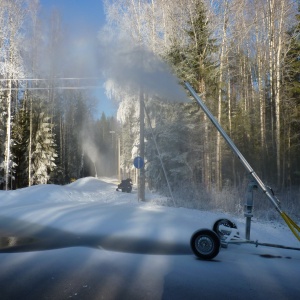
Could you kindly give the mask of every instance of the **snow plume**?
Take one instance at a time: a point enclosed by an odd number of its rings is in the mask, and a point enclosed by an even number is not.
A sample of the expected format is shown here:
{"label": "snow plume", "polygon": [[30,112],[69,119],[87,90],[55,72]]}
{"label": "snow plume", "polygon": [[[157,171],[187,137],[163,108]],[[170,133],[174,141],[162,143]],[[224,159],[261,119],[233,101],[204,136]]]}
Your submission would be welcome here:
{"label": "snow plume", "polygon": [[99,154],[96,146],[92,140],[89,136],[88,136],[83,139],[83,141],[82,148],[85,155],[87,155],[94,164],[97,160],[98,160],[100,156]]}
{"label": "snow plume", "polygon": [[[80,29],[76,28],[64,28],[64,31],[59,27],[62,20],[57,10],[52,17],[53,19],[51,24],[47,24],[47,19],[43,20],[45,23],[41,30],[40,35],[41,38],[38,42],[39,46],[38,49],[33,48],[31,39],[27,39],[25,46],[31,54],[28,57],[34,57],[35,67],[35,74],[31,74],[35,78],[38,76],[42,78],[49,78],[50,75],[52,80],[55,78],[88,78],[86,79],[96,78],[100,76],[97,60],[98,60],[98,43],[97,36],[94,32],[83,26]],[[32,59],[27,60],[27,66],[28,70],[32,70]],[[56,83],[59,85],[66,86],[70,81],[60,81]],[[92,85],[91,81],[86,80],[82,85]],[[78,85],[78,82],[70,82],[70,86]],[[54,32],[49,32],[49,28],[53,27]]]}
{"label": "snow plume", "polygon": [[137,94],[140,90],[152,97],[155,97],[172,102],[184,102],[188,101],[186,94],[180,85],[177,78],[172,74],[170,69],[166,63],[151,51],[140,45],[137,45],[132,42],[125,39],[114,39],[113,41],[101,38],[100,43],[102,43],[101,47],[100,60],[101,67],[103,74],[107,80],[105,87],[108,92],[110,98],[117,98],[112,93],[112,84],[128,94]]}
{"label": "snow plume", "polygon": [[66,70],[70,76],[77,77],[99,77],[99,73],[97,65],[98,65],[97,61],[98,59],[97,55],[98,47],[96,37],[90,34],[82,32],[84,33],[72,39],[69,43],[69,48],[66,49],[65,61],[64,62],[66,66]]}
{"label": "snow plume", "polygon": [[87,156],[90,160],[91,161],[90,168],[91,173],[95,172],[95,177],[97,177],[99,173],[100,162],[101,156],[93,140],[89,135],[86,130],[84,130],[81,135],[82,139],[82,147],[83,155]]}

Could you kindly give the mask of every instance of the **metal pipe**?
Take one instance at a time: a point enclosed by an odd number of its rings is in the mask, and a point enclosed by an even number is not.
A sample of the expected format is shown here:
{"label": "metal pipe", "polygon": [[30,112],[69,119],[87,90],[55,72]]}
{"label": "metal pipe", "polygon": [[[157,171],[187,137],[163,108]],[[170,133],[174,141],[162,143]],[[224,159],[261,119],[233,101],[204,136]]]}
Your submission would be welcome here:
{"label": "metal pipe", "polygon": [[253,216],[253,190],[257,188],[257,187],[256,183],[252,180],[250,181],[248,185],[245,197],[245,201],[244,216],[246,217],[246,221],[245,236],[247,240],[250,240],[251,220],[251,219]]}
{"label": "metal pipe", "polygon": [[249,173],[253,178],[257,184],[269,199],[279,213],[281,214],[283,213],[279,205],[279,203],[276,197],[274,197],[270,190],[262,181],[254,171],[253,169],[235,145],[231,139],[224,130],[204,103],[188,82],[184,82],[186,87],[208,117],[220,133],[241,162]]}

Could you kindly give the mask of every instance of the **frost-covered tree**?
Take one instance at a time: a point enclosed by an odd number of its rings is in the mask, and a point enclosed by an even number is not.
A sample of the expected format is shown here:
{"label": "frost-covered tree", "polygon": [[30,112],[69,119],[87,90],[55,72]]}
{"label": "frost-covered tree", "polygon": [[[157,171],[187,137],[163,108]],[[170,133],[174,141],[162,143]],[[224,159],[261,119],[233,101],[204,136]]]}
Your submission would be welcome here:
{"label": "frost-covered tree", "polygon": [[[184,185],[191,180],[192,175],[188,163],[188,141],[187,128],[183,116],[183,105],[165,103],[157,100],[153,100],[148,104],[147,113],[148,119],[147,117],[146,144],[146,155],[147,159],[146,172],[150,187],[161,191],[166,185],[166,179],[170,181],[172,187],[175,189],[179,182]],[[166,174],[162,171],[165,166]]]}
{"label": "frost-covered tree", "polygon": [[12,127],[12,136],[13,142],[12,149],[12,153],[15,158],[16,165],[15,170],[15,182],[14,187],[18,188],[23,187],[28,185],[28,153],[29,131],[29,111],[27,106],[27,102],[24,100],[20,103],[20,107],[16,113],[14,123]]}
{"label": "frost-covered tree", "polygon": [[120,105],[117,116],[120,123],[121,129],[121,137],[120,141],[121,145],[121,155],[120,166],[122,173],[123,178],[134,177],[133,160],[138,154],[139,138],[139,112],[138,101],[136,97],[127,95]]}
{"label": "frost-covered tree", "polygon": [[35,121],[36,127],[34,131],[33,147],[32,160],[32,176],[33,184],[47,184],[50,178],[50,173],[56,168],[55,160],[57,156],[55,146],[54,136],[52,132],[53,126],[50,122],[50,118],[45,112],[41,110],[35,114]]}
{"label": "frost-covered tree", "polygon": [[4,132],[5,124],[5,106],[6,100],[3,92],[0,92],[0,185],[1,187],[4,182],[4,161],[5,141],[5,130]]}
{"label": "frost-covered tree", "polygon": [[13,100],[17,101],[17,97],[13,98],[12,91],[17,85],[17,80],[19,77],[23,77],[23,72],[24,68],[22,57],[23,28],[26,16],[27,8],[27,1],[23,0],[16,0],[14,1],[1,1],[0,4],[0,61],[0,77],[5,79],[1,81],[1,85],[7,92],[4,94],[6,99],[5,108],[6,108],[5,115],[5,146],[3,168],[4,166],[4,173],[5,189],[7,190],[9,186],[9,181],[10,181],[15,163],[12,156],[11,151],[12,140],[11,139],[12,117],[12,110]]}
{"label": "frost-covered tree", "polygon": [[[89,128],[89,123],[91,119],[91,114],[92,110],[88,101],[89,96],[81,91],[68,91],[63,94],[64,99],[63,104],[63,108],[64,112],[63,117],[63,125],[62,132],[60,135],[61,139],[60,144],[62,156],[60,166],[63,170],[63,182],[69,182],[71,178],[78,178],[89,175],[89,168],[86,168],[85,159],[85,155],[83,151],[82,142],[83,132],[84,128]],[[86,131],[87,135],[90,132]]]}
{"label": "frost-covered tree", "polygon": [[[174,39],[167,56],[166,57],[172,65],[178,76],[183,80],[190,82],[197,92],[201,94],[204,101],[208,102],[212,98],[208,97],[214,92],[214,62],[212,58],[213,54],[216,49],[215,42],[212,35],[207,16],[207,11],[203,0],[198,0],[193,2],[189,2],[186,8],[186,29],[184,39]],[[197,173],[199,183],[203,183],[209,191],[214,180],[212,172],[212,154],[214,150],[211,141],[214,139],[210,132],[210,124],[206,116],[200,113],[200,109],[196,103],[186,106],[186,120],[190,126],[189,135],[191,136],[189,149],[191,149],[190,157],[193,157],[195,171],[195,177]],[[215,106],[211,105],[212,109]]]}

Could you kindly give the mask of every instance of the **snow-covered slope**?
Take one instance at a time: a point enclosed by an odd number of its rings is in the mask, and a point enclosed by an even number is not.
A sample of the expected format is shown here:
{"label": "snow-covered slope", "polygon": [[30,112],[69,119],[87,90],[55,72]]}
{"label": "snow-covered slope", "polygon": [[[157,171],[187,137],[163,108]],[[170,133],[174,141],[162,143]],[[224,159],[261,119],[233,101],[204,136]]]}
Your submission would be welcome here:
{"label": "snow-covered slope", "polygon": [[[161,196],[153,194],[146,195],[147,202],[138,202],[136,193],[126,193],[116,192],[115,184],[90,177],[78,180],[66,186],[48,185],[41,185],[8,192],[0,191],[0,215],[45,226],[49,226],[76,234],[105,234],[138,238],[139,237],[161,241],[174,240],[188,243],[192,233],[199,228],[212,228],[213,224],[217,219],[226,217],[232,219],[232,217],[221,213],[194,210],[182,208],[176,208],[161,206],[156,203],[162,202]],[[285,225],[277,223],[257,223],[252,223],[251,235],[253,239],[261,239],[265,242],[274,242],[297,246],[298,242]],[[235,220],[242,235],[245,227],[243,216]]]}
{"label": "snow-covered slope", "polygon": [[[129,193],[116,192],[116,184],[93,178],[84,178],[66,186],[46,185],[35,186],[14,191],[0,191],[0,233],[2,244],[0,259],[2,270],[0,278],[5,278],[4,272],[20,272],[29,257],[34,257],[34,261],[39,261],[39,257],[51,259],[54,252],[58,255],[61,265],[74,260],[78,254],[82,257],[89,255],[88,265],[91,266],[90,258],[97,262],[105,257],[110,260],[113,252],[117,262],[122,254],[122,261],[128,259],[134,264],[134,256],[141,264],[141,255],[144,255],[144,269],[164,277],[173,270],[172,284],[178,284],[183,273],[182,282],[188,282],[189,289],[195,288],[195,295],[200,288],[191,271],[196,272],[195,265],[201,263],[195,260],[189,245],[190,237],[195,230],[202,228],[211,228],[217,219],[226,217],[235,221],[243,237],[245,225],[244,217],[236,218],[221,213],[169,207],[157,205],[163,201],[160,195],[146,194],[147,202],[138,202],[136,191]],[[261,270],[265,276],[271,276],[268,280],[284,283],[286,287],[280,295],[294,295],[294,275],[300,267],[300,252],[291,250],[262,247],[257,248],[253,245],[229,245],[228,249],[222,249],[215,260],[223,262],[219,267],[219,271],[211,264],[202,264],[203,271],[209,274],[220,271],[231,276],[234,281],[238,280],[243,268],[248,276],[256,276]],[[256,222],[252,222],[251,237],[259,242],[274,243],[288,246],[299,247],[299,243],[286,226],[280,223]],[[205,289],[214,296],[221,294],[215,290],[212,280]],[[281,258],[286,257],[290,259],[267,263],[263,256]],[[4,248],[7,237],[15,237],[15,246]],[[161,291],[154,297],[145,297],[145,299],[161,299],[166,290],[160,285]],[[217,283],[226,289],[233,283],[225,279],[226,286],[221,282]],[[241,289],[246,287],[252,280],[240,284]],[[282,266],[287,278],[282,277],[282,270],[276,274]],[[149,286],[139,288],[149,290]],[[295,290],[299,291],[298,282]],[[244,296],[240,299],[251,299]],[[111,296],[106,299],[116,299]],[[256,277],[257,285],[260,280]],[[256,299],[263,299],[256,295]]]}

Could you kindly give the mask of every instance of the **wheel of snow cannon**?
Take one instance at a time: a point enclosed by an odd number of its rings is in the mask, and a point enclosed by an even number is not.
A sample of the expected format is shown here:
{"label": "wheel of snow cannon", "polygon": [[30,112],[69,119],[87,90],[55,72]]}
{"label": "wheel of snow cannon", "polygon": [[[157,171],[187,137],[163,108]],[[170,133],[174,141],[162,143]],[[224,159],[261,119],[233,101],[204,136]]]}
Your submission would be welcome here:
{"label": "wheel of snow cannon", "polygon": [[220,219],[216,221],[213,226],[213,230],[219,237],[221,241],[225,239],[229,234],[221,230],[220,227],[221,225],[225,227],[238,229],[235,223],[227,219]]}
{"label": "wheel of snow cannon", "polygon": [[190,240],[190,245],[194,254],[199,258],[206,260],[210,260],[217,256],[219,252],[221,243],[219,238],[217,234],[213,231],[209,229],[201,229],[193,233]]}

